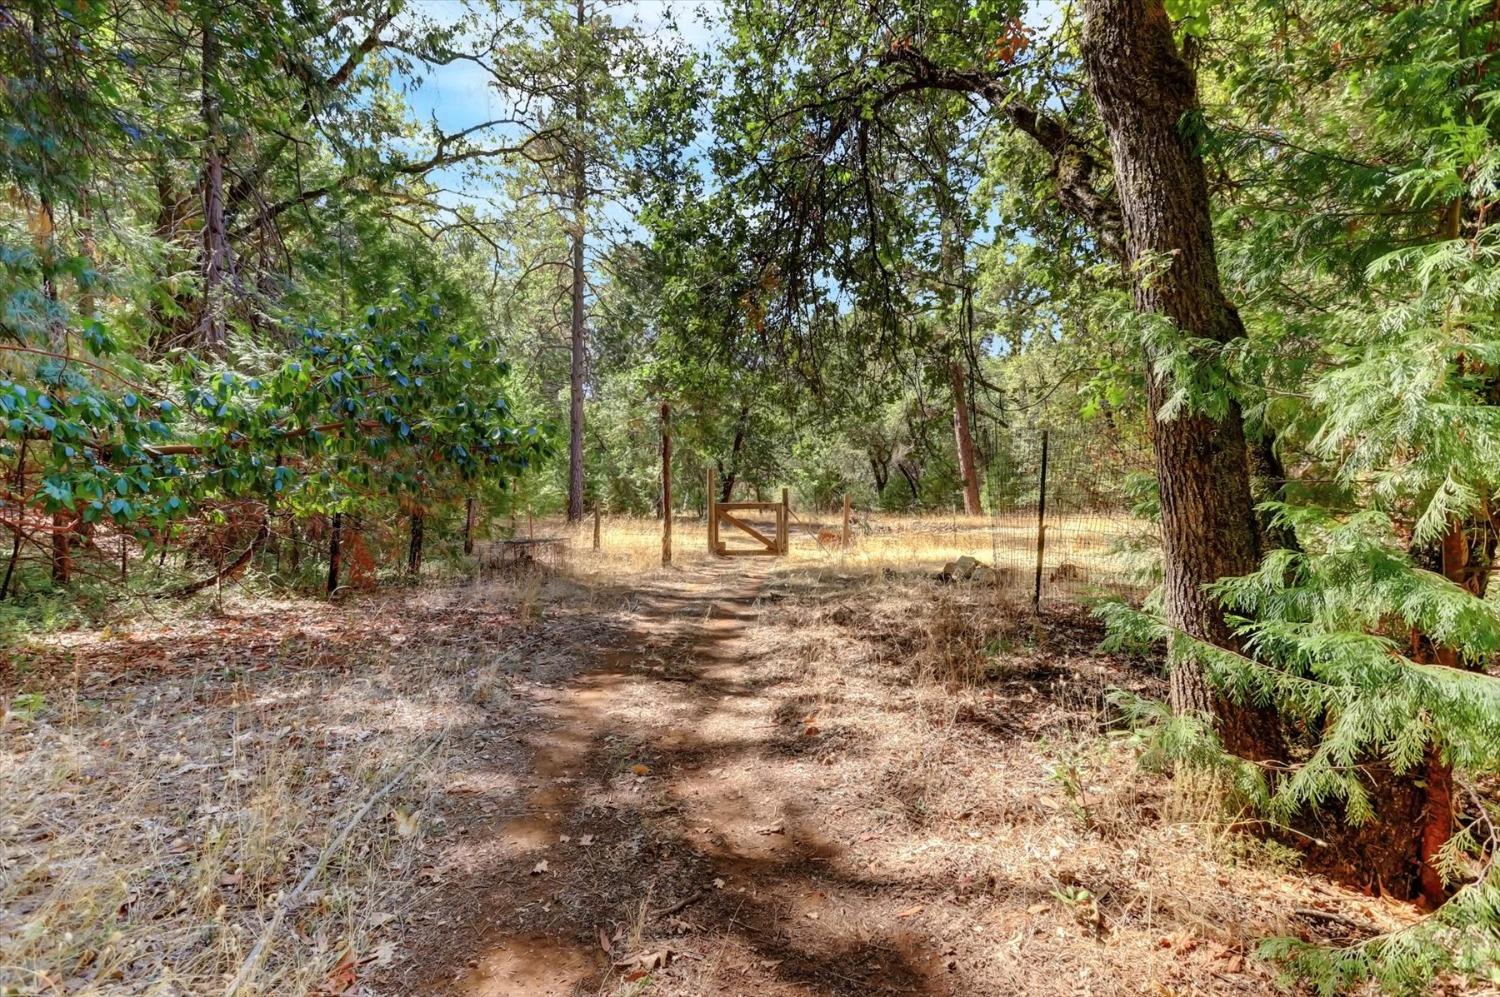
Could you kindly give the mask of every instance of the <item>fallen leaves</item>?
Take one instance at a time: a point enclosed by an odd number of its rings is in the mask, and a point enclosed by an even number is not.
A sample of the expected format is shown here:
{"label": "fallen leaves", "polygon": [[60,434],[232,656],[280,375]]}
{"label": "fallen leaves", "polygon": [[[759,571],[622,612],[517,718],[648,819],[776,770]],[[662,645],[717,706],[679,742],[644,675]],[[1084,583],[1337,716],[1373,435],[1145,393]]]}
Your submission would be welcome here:
{"label": "fallen leaves", "polygon": [[358,962],[352,951],[346,951],[343,957],[331,970],[318,987],[311,991],[310,997],[335,997],[351,992],[357,983],[358,975],[357,970]]}
{"label": "fallen leaves", "polygon": [[365,960],[371,962],[380,967],[388,967],[394,962],[396,951],[396,943],[388,940],[377,944]]}
{"label": "fallen leaves", "polygon": [[404,810],[398,809],[391,812],[391,817],[395,825],[397,836],[404,838],[410,838],[416,834],[420,825],[420,811],[408,813]]}
{"label": "fallen leaves", "polygon": [[644,951],[631,956],[624,960],[614,963],[614,967],[625,971],[624,979],[629,983],[642,979],[654,971],[667,968],[675,954],[671,949],[663,948],[652,951]]}
{"label": "fallen leaves", "polygon": [[541,875],[549,872],[549,863],[545,858],[537,862],[532,868],[530,872],[531,875]]}

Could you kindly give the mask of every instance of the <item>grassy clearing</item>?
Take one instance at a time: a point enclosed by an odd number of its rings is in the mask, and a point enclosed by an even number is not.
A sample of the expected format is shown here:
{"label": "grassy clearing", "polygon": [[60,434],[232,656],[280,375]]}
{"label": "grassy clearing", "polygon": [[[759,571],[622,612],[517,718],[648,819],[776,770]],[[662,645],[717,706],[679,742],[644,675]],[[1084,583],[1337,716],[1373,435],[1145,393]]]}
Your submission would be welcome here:
{"label": "grassy clearing", "polygon": [[[839,516],[808,514],[792,521],[790,557],[776,562],[780,567],[821,567],[869,577],[889,571],[901,573],[933,572],[960,556],[971,556],[998,569],[1008,590],[1030,593],[1035,576],[1037,524],[1034,513],[1019,512],[997,516],[854,514],[848,550],[841,546]],[[1155,558],[1136,549],[1141,539],[1150,537],[1150,525],[1120,514],[1049,514],[1043,569],[1044,598],[1065,600],[1117,592],[1140,594],[1149,584]],[[567,537],[571,551],[570,570],[584,582],[626,583],[658,577],[661,567],[661,522],[655,519],[606,517],[601,523],[601,551],[592,552],[592,522],[571,526],[557,519],[537,520],[534,535]],[[705,528],[701,518],[679,517],[674,521],[673,560],[677,568],[695,568],[709,561]],[[734,544],[733,532],[725,527],[724,538]]]}

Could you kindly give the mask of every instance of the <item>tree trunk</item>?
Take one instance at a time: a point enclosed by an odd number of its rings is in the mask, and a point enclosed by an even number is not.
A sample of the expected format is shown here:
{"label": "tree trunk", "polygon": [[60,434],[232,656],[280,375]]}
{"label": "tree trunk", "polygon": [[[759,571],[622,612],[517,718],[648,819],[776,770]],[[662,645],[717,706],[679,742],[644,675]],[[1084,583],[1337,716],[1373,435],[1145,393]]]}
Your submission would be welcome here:
{"label": "tree trunk", "polygon": [[[1419,862],[1417,880],[1419,896],[1428,907],[1437,908],[1447,899],[1448,891],[1437,865],[1438,854],[1452,837],[1454,818],[1454,784],[1452,767],[1435,746],[1429,745],[1425,754],[1423,771],[1407,775],[1407,781],[1420,777],[1423,802],[1418,846]],[[1440,543],[1441,571],[1447,579],[1471,592],[1476,592],[1487,583],[1487,566],[1481,566],[1477,572],[1471,572],[1469,539],[1464,520],[1454,519]],[[1446,667],[1462,668],[1467,667],[1456,647],[1440,646],[1431,648],[1431,660]]]}
{"label": "tree trunk", "polygon": [[333,595],[338,588],[341,563],[341,540],[343,517],[341,512],[335,512],[332,517],[330,534],[327,583],[326,590],[329,595]]}
{"label": "tree trunk", "polygon": [[476,500],[471,496],[466,499],[465,506],[465,520],[463,540],[463,552],[465,556],[472,555],[474,550],[474,531],[476,520]]}
{"label": "tree trunk", "polygon": [[407,568],[409,576],[414,580],[419,579],[421,570],[423,537],[424,537],[425,515],[419,510],[414,510],[410,516],[410,533]]}
{"label": "tree trunk", "polygon": [[964,372],[957,361],[950,363],[954,412],[954,424],[958,466],[963,488],[965,514],[975,516],[981,513],[980,489],[975,460],[973,442],[970,430]]}
{"label": "tree trunk", "polygon": [[[1265,502],[1281,501],[1286,480],[1286,471],[1275,449],[1275,434],[1268,426],[1261,426],[1259,430],[1247,443],[1247,452],[1252,500],[1257,506]],[[1300,549],[1294,532],[1286,526],[1273,521],[1275,515],[1256,509],[1256,522],[1262,552],[1278,549]]]}
{"label": "tree trunk", "polygon": [[909,487],[912,498],[915,502],[920,499],[920,471],[906,460],[898,460],[896,465]]}
{"label": "tree trunk", "polygon": [[[1125,231],[1125,263],[1138,313],[1168,318],[1179,334],[1223,344],[1245,335],[1241,319],[1225,297],[1218,274],[1204,167],[1191,126],[1200,118],[1194,73],[1177,48],[1173,27],[1160,0],[1084,0],[1083,53],[1090,89],[1108,134]],[[1156,370],[1157,350],[1147,346],[1147,388],[1161,505],[1165,606],[1168,623],[1196,638],[1230,648],[1235,646],[1221,606],[1204,589],[1208,583],[1256,569],[1259,553],[1239,404],[1230,398],[1219,417],[1186,410],[1167,420],[1159,413],[1176,386]],[[1213,693],[1201,666],[1185,658],[1172,663],[1171,696],[1174,709],[1211,716],[1227,749],[1251,759],[1281,755],[1280,727],[1273,713],[1240,707]]]}
{"label": "tree trunk", "polygon": [[24,501],[25,489],[25,467],[27,456],[27,438],[23,435],[19,443],[14,487],[16,518],[13,528],[13,541],[4,576],[0,583],[0,601],[7,598],[24,537],[24,524],[26,505]]}
{"label": "tree trunk", "polygon": [[70,512],[58,511],[53,513],[51,536],[51,579],[59,585],[68,585],[71,581],[72,568],[71,545],[70,540],[73,527],[73,522]]}
{"label": "tree trunk", "polygon": [[[47,301],[55,306],[59,299],[58,287],[54,275],[57,266],[56,223],[52,202],[44,192],[40,200],[39,249],[42,262],[42,291]],[[71,582],[72,564],[70,536],[74,526],[74,518],[66,509],[53,512],[50,539],[50,571],[53,582],[60,585],[67,585]],[[49,321],[48,331],[49,345],[52,351],[59,354],[69,353],[67,326],[55,317]]]}
{"label": "tree trunk", "polygon": [[288,519],[288,532],[290,544],[291,560],[291,570],[295,575],[300,569],[302,558],[302,548],[303,542],[301,530],[296,515],[292,514]]}
{"label": "tree trunk", "polygon": [[[573,158],[573,201],[574,227],[571,251],[571,317],[569,485],[566,516],[569,523],[581,520],[584,514],[584,485],[583,452],[584,411],[583,380],[585,360],[585,242],[587,202],[587,178],[583,128],[586,115],[585,93],[581,57],[575,88],[575,146]],[[580,32],[585,23],[584,0],[578,0],[576,17]]]}
{"label": "tree trunk", "polygon": [[662,402],[660,406],[661,458],[661,503],[663,511],[662,548],[662,566],[669,566],[672,561],[672,491],[671,464],[672,458],[671,415],[669,402]]}
{"label": "tree trunk", "polygon": [[869,461],[875,485],[876,496],[878,500],[883,494],[890,475],[890,454],[879,457],[872,452],[869,456]]}
{"label": "tree trunk", "polygon": [[742,404],[737,417],[735,433],[732,442],[729,463],[727,469],[720,463],[718,468],[721,476],[720,502],[727,502],[731,500],[733,488],[737,480],[740,466],[740,456],[746,439],[750,409],[748,404]]}
{"label": "tree trunk", "polygon": [[201,112],[204,129],[204,164],[202,178],[204,218],[202,271],[203,281],[203,309],[199,322],[198,335],[201,345],[212,352],[221,352],[227,344],[227,309],[224,291],[232,271],[233,263],[225,219],[222,133],[218,92],[219,42],[211,19],[205,18],[202,33],[201,64]]}

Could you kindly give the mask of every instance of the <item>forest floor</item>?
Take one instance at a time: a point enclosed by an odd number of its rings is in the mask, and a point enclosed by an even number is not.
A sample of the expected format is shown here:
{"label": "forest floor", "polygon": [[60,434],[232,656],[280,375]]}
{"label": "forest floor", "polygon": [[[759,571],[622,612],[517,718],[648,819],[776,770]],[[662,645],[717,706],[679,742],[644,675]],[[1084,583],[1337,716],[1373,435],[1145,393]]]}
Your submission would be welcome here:
{"label": "forest floor", "polygon": [[1254,957],[1256,940],[1279,934],[1340,943],[1405,924],[1412,912],[1299,873],[1285,855],[1225,831],[1219,818],[1139,766],[1129,740],[1111,733],[1104,691],[1160,692],[1159,662],[1098,652],[1099,628],[1082,609],[1059,604],[1035,616],[1010,594],[931,581],[957,537],[923,540],[919,523],[884,555],[839,556],[803,539],[788,559],[717,561],[691,551],[661,570],[650,526],[610,529],[601,555],[580,544],[558,569],[325,602],[233,596],[217,611],[38,637],[9,652],[0,685],[8,710],[0,727],[0,993],[221,993],[238,978],[245,993],[519,995],[1278,993],[1275,968]]}

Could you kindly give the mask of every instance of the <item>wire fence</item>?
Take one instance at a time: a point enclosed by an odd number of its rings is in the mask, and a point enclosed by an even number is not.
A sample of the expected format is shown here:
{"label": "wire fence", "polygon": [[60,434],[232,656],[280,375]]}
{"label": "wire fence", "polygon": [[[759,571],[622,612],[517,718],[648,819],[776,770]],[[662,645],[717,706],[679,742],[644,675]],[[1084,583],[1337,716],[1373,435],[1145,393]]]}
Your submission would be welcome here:
{"label": "wire fence", "polygon": [[1036,605],[1100,596],[1119,596],[1138,602],[1157,582],[1159,561],[1156,528],[1141,508],[1153,496],[1153,463],[1149,443],[1123,432],[1105,417],[1040,425],[1014,426],[993,422],[980,425],[975,439],[985,509],[989,519],[993,565],[1005,586],[1023,590]]}

